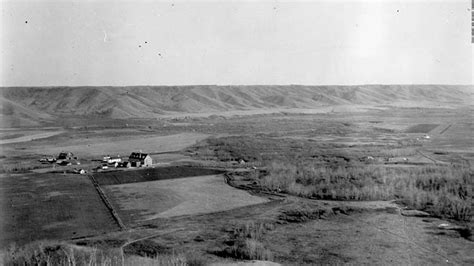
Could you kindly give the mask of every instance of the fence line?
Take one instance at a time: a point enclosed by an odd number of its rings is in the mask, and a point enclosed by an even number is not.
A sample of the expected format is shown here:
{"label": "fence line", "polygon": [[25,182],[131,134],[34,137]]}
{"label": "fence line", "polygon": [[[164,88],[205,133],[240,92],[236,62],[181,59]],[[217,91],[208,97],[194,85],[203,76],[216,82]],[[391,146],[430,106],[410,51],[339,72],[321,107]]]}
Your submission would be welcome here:
{"label": "fence line", "polygon": [[94,186],[100,197],[112,215],[114,220],[116,221],[121,230],[125,230],[127,228],[126,227],[118,215],[118,214],[113,207],[113,206],[108,199],[105,193],[102,189],[99,184],[95,178],[92,174],[87,175],[89,176]]}

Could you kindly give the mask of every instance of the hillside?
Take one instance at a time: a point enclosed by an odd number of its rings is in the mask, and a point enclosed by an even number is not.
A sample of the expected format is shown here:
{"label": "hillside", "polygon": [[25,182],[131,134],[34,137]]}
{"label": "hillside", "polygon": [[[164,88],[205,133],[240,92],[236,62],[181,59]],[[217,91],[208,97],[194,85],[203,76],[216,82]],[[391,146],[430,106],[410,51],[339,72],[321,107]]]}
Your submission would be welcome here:
{"label": "hillside", "polygon": [[1,89],[0,103],[2,107],[2,124],[35,124],[39,121],[47,120],[56,117],[79,116],[94,116],[112,118],[153,118],[165,114],[188,113],[217,113],[225,111],[244,110],[300,108],[309,109],[327,106],[340,105],[362,105],[366,106],[393,105],[419,104],[436,106],[443,105],[472,105],[474,97],[473,86],[422,85],[378,85],[356,86],[303,86],[291,85],[289,86],[147,86],[123,87],[6,87]]}

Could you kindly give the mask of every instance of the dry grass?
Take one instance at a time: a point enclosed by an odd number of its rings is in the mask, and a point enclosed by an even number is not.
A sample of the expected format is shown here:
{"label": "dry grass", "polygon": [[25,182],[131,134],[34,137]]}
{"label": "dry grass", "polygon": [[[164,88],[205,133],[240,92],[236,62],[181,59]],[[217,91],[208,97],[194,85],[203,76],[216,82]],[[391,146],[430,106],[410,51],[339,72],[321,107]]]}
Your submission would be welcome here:
{"label": "dry grass", "polygon": [[273,260],[273,255],[271,251],[267,249],[263,243],[262,244],[264,234],[269,230],[274,230],[274,224],[262,223],[258,223],[251,221],[236,225],[227,242],[228,246],[215,254],[224,257],[231,257],[236,259],[255,260]]}
{"label": "dry grass", "polygon": [[416,155],[417,153],[416,149],[411,147],[399,147],[401,148],[381,149],[375,150],[373,156],[382,157],[406,157]]}
{"label": "dry grass", "polygon": [[48,164],[39,164],[28,162],[3,162],[0,169],[0,173],[26,173],[30,171],[30,170],[42,168],[48,168],[52,166]]}
{"label": "dry grass", "polygon": [[159,254],[153,257],[125,256],[120,249],[109,249],[105,250],[101,249],[77,246],[66,243],[42,241],[37,241],[21,247],[13,245],[6,250],[0,258],[1,265],[79,265],[95,266],[128,265],[151,265],[171,265],[175,266],[188,265],[205,265],[201,258],[186,256],[183,254]]}
{"label": "dry grass", "polygon": [[[345,148],[345,146],[340,144],[312,142],[307,140],[283,139],[276,140],[267,136],[259,135],[257,136],[237,136],[216,138],[212,137],[198,143],[192,147],[188,148],[188,151],[193,153],[195,157],[205,160],[211,160],[223,162],[238,161],[241,159],[253,164],[257,162],[266,163],[276,160],[294,160],[304,158],[319,158],[323,160],[329,159],[335,163],[341,163],[341,161],[359,161],[358,157],[362,154],[348,154],[346,150],[341,148]],[[318,125],[321,127],[328,126],[325,122],[324,125]]]}
{"label": "dry grass", "polygon": [[18,247],[12,244],[4,254],[1,262],[5,265],[115,265],[122,264],[123,260],[122,254],[117,250],[109,250],[105,251],[94,248],[86,248],[74,246],[66,243],[51,242],[45,241],[37,241],[24,246]]}
{"label": "dry grass", "polygon": [[[227,185],[222,175],[214,175],[210,176],[202,176],[177,179],[159,180],[161,181],[135,183],[116,185],[105,187],[106,192],[114,204],[118,206],[120,216],[126,221],[132,223],[142,220],[149,220],[159,218],[167,218],[175,216],[217,212],[239,207],[267,202],[265,199],[251,195],[245,191],[236,189]],[[136,209],[143,210],[143,213],[136,214]],[[133,198],[128,195],[134,195]]]}
{"label": "dry grass", "polygon": [[[334,215],[334,210],[330,207],[325,208],[310,206],[304,203],[297,206],[291,206],[291,208],[286,208],[282,209],[281,213],[278,218],[281,221],[292,223],[299,223],[322,218],[322,219],[327,218]],[[345,213],[349,212],[349,208],[346,209],[342,208],[338,208],[338,211]]]}

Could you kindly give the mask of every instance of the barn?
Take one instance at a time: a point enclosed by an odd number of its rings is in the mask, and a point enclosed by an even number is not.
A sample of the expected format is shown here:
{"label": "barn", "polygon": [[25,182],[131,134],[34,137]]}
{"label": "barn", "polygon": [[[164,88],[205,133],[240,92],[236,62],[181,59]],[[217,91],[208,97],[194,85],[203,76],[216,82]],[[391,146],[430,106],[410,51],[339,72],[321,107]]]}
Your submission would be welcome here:
{"label": "barn", "polygon": [[152,159],[148,154],[139,152],[133,152],[129,157],[129,161],[133,167],[142,167],[151,166],[152,164]]}

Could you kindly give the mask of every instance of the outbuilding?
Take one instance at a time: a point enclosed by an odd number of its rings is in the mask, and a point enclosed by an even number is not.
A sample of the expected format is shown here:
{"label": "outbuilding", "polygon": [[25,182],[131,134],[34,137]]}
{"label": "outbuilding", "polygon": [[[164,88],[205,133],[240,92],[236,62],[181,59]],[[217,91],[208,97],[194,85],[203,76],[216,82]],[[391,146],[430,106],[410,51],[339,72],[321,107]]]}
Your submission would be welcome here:
{"label": "outbuilding", "polygon": [[131,166],[131,163],[127,161],[126,161],[119,163],[119,167],[128,168],[132,167]]}
{"label": "outbuilding", "polygon": [[73,172],[79,174],[83,175],[87,173],[88,172],[84,169],[74,169]]}
{"label": "outbuilding", "polygon": [[105,156],[103,157],[103,161],[108,163],[110,164],[114,163],[118,163],[122,162],[122,160],[120,156],[119,155],[115,157],[113,156]]}

